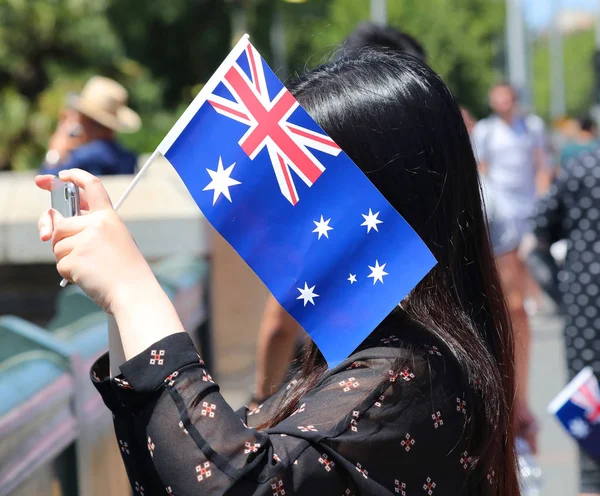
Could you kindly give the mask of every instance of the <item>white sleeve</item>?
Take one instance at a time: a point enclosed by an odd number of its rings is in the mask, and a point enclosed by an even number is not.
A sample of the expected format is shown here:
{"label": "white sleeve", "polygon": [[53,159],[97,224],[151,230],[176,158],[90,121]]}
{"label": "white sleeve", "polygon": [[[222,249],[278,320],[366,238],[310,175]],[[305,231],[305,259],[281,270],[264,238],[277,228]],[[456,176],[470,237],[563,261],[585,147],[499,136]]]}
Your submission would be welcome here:
{"label": "white sleeve", "polygon": [[530,131],[534,140],[534,145],[536,149],[547,150],[548,148],[548,144],[545,129],[545,125],[543,120],[539,116],[535,115],[530,115],[525,119],[527,120],[526,124]]}

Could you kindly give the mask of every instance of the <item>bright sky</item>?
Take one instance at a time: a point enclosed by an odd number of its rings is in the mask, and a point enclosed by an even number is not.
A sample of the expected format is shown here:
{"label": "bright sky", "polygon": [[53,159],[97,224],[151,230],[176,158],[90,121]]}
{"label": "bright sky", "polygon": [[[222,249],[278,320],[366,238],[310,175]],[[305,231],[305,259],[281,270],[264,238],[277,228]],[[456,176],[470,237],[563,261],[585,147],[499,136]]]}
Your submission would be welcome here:
{"label": "bright sky", "polygon": [[[552,10],[553,0],[522,0],[525,6],[527,19],[532,26],[536,28],[545,26],[550,21]],[[594,12],[600,8],[600,0],[558,0],[561,9],[570,10],[578,10]]]}

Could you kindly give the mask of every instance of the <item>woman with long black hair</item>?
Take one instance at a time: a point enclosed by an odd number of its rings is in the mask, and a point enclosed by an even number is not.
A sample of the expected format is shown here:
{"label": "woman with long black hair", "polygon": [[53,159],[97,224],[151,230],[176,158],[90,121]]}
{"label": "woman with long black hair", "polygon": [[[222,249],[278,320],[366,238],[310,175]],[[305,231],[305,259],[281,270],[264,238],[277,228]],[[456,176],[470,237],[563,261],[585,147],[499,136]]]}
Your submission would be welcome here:
{"label": "woman with long black hair", "polygon": [[[458,105],[442,81],[414,57],[366,50],[318,68],[294,81],[290,89],[303,107],[344,150],[425,241],[439,263],[348,359],[329,371],[315,346],[308,348],[300,374],[258,409],[235,412],[227,405],[185,332],[174,310],[112,206],[104,188],[96,178],[78,170],[62,172],[61,178],[81,186],[88,215],[53,223],[51,215],[45,212],[39,223],[41,240],[52,240],[60,274],[77,284],[118,321],[118,334],[110,336],[110,355],[100,359],[91,371],[93,381],[114,415],[116,433],[133,490],[140,494],[341,495],[518,495],[511,416],[514,390],[513,342],[486,230],[475,161]],[[38,176],[38,187],[49,189],[49,177]]]}

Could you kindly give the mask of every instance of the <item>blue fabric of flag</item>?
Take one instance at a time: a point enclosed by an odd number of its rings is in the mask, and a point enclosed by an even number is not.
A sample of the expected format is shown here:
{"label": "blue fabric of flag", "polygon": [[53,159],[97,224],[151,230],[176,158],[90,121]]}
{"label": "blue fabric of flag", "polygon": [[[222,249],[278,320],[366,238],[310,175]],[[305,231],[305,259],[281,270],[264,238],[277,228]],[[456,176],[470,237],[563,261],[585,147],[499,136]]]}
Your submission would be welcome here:
{"label": "blue fabric of flag", "polygon": [[[282,194],[282,183],[276,178],[272,157],[264,145],[252,160],[239,144],[250,125],[220,113],[208,100],[204,102],[165,154],[182,179],[206,218],[252,268],[280,303],[310,335],[331,367],[345,359],[407,295],[431,269],[436,262],[426,245],[345,153],[334,154],[308,147],[313,158],[325,168],[312,185],[306,184],[292,171],[289,178],[294,183],[297,200],[296,205]],[[266,82],[268,91],[264,98],[271,103],[283,89],[283,85],[261,58],[264,79],[257,81],[253,75],[247,49],[238,59],[238,68],[257,87]],[[290,124],[302,127],[305,131],[325,134],[299,105],[286,119]],[[223,81],[212,93],[235,104],[237,98]]]}

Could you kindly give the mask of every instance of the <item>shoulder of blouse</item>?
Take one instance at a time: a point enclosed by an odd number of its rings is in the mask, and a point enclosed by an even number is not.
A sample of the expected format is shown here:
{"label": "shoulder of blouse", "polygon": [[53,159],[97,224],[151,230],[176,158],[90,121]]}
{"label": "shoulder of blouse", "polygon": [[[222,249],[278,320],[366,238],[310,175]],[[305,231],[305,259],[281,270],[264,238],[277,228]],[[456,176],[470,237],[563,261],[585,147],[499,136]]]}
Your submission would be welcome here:
{"label": "shoulder of blouse", "polygon": [[[319,401],[325,391],[333,387],[329,394],[347,396],[343,388],[354,387],[341,384],[360,382],[362,388],[367,386],[373,389],[372,403],[376,403],[380,392],[393,385],[396,393],[405,397],[424,396],[455,393],[463,397],[469,382],[462,374],[456,360],[446,345],[426,330],[402,318],[390,316],[382,325],[371,334],[351,356],[324,374],[306,396]],[[249,414],[250,425],[260,425],[270,418],[293,393],[301,378],[299,373],[294,378],[284,385],[278,392]]]}

